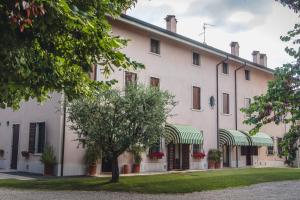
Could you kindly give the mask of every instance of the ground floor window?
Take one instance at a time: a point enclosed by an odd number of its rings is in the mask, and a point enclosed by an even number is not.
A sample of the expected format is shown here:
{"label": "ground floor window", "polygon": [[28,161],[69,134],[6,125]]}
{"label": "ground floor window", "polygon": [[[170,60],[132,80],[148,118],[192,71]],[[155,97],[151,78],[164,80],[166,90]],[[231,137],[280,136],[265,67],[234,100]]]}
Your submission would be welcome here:
{"label": "ground floor window", "polygon": [[202,150],[202,145],[200,144],[193,144],[193,153],[201,152]]}

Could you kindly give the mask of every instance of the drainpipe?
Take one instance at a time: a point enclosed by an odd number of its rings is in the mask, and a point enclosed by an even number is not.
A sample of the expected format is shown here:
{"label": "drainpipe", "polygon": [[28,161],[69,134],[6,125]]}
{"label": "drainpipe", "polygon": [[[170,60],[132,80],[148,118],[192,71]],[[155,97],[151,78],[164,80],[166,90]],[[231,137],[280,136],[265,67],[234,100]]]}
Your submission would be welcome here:
{"label": "drainpipe", "polygon": [[216,113],[217,121],[217,149],[219,149],[219,65],[227,61],[228,59],[228,54],[225,59],[224,59],[216,65],[216,101],[217,109]]}
{"label": "drainpipe", "polygon": [[[235,130],[238,130],[238,122],[237,115],[238,111],[236,110],[238,109],[237,106],[238,108],[237,103],[237,71],[238,71],[246,66],[246,61],[245,63],[236,69],[235,68],[234,74],[235,94]],[[237,169],[239,165],[238,160],[238,146],[236,146],[236,167]],[[254,159],[252,158],[251,158],[252,160]]]}
{"label": "drainpipe", "polygon": [[66,99],[64,94],[63,109],[63,122],[62,127],[63,125],[62,129],[63,127],[62,134],[62,141],[61,146],[62,144],[61,149],[62,149],[61,152],[61,176],[65,175],[63,174],[64,168],[64,162],[65,146],[65,135],[66,119]]}

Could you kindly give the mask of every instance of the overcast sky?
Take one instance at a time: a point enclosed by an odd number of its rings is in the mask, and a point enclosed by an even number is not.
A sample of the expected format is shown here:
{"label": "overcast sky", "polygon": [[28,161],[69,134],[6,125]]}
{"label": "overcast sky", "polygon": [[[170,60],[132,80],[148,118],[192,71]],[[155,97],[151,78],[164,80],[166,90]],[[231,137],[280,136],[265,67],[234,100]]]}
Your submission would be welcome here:
{"label": "overcast sky", "polygon": [[240,56],[247,59],[252,60],[251,52],[256,49],[262,53],[266,53],[268,57],[268,67],[275,68],[292,60],[283,50],[287,44],[280,41],[280,36],[285,34],[299,20],[298,16],[288,9],[273,0],[138,0],[136,7],[128,11],[127,14],[140,19],[159,26],[165,28],[165,23],[164,19],[167,14],[171,14],[176,15],[178,21],[177,28],[178,33],[196,40],[203,42],[203,35],[198,35],[203,31],[202,26],[204,22],[216,25],[206,30],[206,43],[217,48],[230,52],[229,42],[236,41],[240,43]]}

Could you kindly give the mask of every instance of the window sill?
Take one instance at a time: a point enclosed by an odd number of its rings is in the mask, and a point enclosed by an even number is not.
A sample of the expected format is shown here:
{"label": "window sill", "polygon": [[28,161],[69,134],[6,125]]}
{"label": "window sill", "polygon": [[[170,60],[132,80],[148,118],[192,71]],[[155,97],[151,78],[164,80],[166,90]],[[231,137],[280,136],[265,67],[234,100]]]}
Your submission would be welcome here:
{"label": "window sill", "polygon": [[161,57],[161,54],[158,54],[150,51],[149,54],[155,55],[156,56]]}
{"label": "window sill", "polygon": [[201,109],[199,110],[200,109],[195,109],[191,108],[192,111],[199,112],[203,112],[204,110],[205,109]]}
{"label": "window sill", "polygon": [[230,114],[221,113],[221,115],[226,116],[232,116],[232,114],[228,113]]}
{"label": "window sill", "polygon": [[228,77],[230,76],[229,72],[228,74],[226,74],[222,72],[220,72],[220,75],[227,77]]}
{"label": "window sill", "polygon": [[42,156],[42,153],[33,153],[35,154],[31,154],[34,156]]}
{"label": "window sill", "polygon": [[201,65],[199,64],[200,65],[192,64],[193,67],[197,68],[201,68]]}

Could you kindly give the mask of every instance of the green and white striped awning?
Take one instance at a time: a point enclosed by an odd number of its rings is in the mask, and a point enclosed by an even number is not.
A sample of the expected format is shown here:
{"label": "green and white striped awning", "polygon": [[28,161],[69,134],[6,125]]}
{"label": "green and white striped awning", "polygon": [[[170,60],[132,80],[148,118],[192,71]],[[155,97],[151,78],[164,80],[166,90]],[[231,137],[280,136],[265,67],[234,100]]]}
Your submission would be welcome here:
{"label": "green and white striped awning", "polygon": [[254,134],[256,135],[250,136],[252,141],[252,146],[273,146],[273,140],[268,134],[261,132],[257,132],[259,133]]}
{"label": "green and white striped awning", "polygon": [[166,140],[166,143],[183,144],[202,144],[203,142],[203,132],[198,130],[195,128],[191,126],[187,125],[167,124],[165,127],[165,131],[164,136]]}
{"label": "green and white striped awning", "polygon": [[219,145],[221,146],[227,144],[225,145],[234,146],[250,146],[251,144],[251,139],[249,135],[243,132],[237,130],[225,129],[220,129],[219,132]]}

